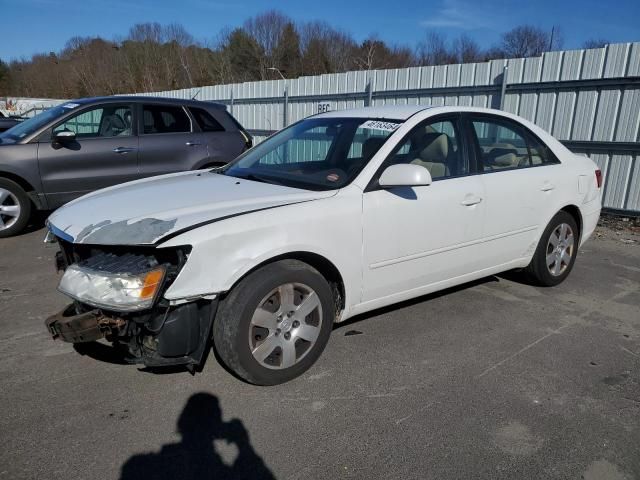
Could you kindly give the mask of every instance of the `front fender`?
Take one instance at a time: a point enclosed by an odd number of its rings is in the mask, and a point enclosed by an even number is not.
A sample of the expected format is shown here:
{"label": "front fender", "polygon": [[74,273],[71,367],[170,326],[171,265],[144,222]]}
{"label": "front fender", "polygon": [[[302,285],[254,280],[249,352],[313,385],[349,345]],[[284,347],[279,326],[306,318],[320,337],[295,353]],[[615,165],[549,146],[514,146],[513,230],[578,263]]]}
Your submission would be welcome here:
{"label": "front fender", "polygon": [[362,239],[361,216],[361,193],[339,195],[329,198],[249,213],[200,227],[180,235],[162,244],[158,248],[192,245],[192,249],[188,261],[174,282],[163,295],[169,301],[227,292],[247,273],[268,260],[295,252],[311,253],[324,257],[338,269],[345,283],[345,304],[347,308],[360,301],[361,281],[361,249]]}

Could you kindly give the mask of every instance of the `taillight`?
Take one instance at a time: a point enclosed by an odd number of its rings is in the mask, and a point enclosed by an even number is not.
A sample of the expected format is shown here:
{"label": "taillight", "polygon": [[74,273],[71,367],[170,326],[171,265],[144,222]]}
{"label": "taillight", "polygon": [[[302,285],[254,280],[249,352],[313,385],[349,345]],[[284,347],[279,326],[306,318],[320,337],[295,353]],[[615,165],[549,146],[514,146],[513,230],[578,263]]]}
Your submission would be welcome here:
{"label": "taillight", "polygon": [[602,186],[602,173],[600,169],[596,169],[595,174],[597,188],[601,188]]}

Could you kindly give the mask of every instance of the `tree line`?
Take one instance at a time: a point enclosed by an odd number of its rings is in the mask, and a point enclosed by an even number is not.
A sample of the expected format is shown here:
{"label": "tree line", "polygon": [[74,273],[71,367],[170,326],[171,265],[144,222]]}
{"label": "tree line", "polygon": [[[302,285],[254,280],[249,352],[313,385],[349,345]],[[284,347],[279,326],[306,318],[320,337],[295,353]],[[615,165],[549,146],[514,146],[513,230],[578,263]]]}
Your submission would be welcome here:
{"label": "tree line", "polygon": [[[527,25],[518,26],[503,34],[498,45],[483,50],[473,38],[462,35],[450,41],[440,33],[426,32],[424,38],[414,48],[404,45],[392,45],[373,35],[358,43],[350,33],[335,28],[325,21],[296,22],[279,11],[270,10],[250,18],[240,27],[221,31],[213,42],[198,41],[180,24],[161,25],[157,23],[135,24],[124,38],[108,40],[100,37],[72,37],[60,52],[40,53],[30,58],[0,62],[0,96],[67,98],[165,90],[278,78],[281,72],[286,78],[349,71],[485,61],[492,59],[536,56],[545,51],[561,49],[563,44],[561,32],[556,26],[550,31]],[[606,40],[589,40],[584,47],[595,47],[607,44]]]}

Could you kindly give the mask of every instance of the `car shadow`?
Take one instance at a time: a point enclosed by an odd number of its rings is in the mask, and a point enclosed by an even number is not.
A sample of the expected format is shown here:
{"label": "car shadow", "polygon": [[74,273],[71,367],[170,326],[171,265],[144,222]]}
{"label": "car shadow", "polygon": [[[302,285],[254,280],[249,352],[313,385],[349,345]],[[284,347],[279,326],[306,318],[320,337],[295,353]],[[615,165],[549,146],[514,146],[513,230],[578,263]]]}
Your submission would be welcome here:
{"label": "car shadow", "polygon": [[[208,393],[202,392],[191,395],[177,421],[177,430],[181,438],[179,442],[166,444],[158,451],[134,455],[125,462],[121,470],[120,480],[170,480],[275,479],[274,475],[251,445],[248,433],[241,420],[235,418],[225,423],[222,419],[222,413],[218,398]],[[232,462],[226,463],[213,443],[222,440],[235,447],[238,456]]]}

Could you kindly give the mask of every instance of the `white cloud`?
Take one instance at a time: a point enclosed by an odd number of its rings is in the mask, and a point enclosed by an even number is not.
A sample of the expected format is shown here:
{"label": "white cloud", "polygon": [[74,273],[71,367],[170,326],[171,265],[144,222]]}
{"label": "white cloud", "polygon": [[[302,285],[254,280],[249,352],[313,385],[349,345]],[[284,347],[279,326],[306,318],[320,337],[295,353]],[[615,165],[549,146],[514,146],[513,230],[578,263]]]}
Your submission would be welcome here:
{"label": "white cloud", "polygon": [[[440,9],[436,10],[432,16],[419,22],[421,26],[433,28],[453,28],[467,30],[471,30],[481,28],[487,28],[491,26],[491,21],[475,8],[473,3],[460,0],[442,0]],[[486,6],[484,11],[487,11]]]}

